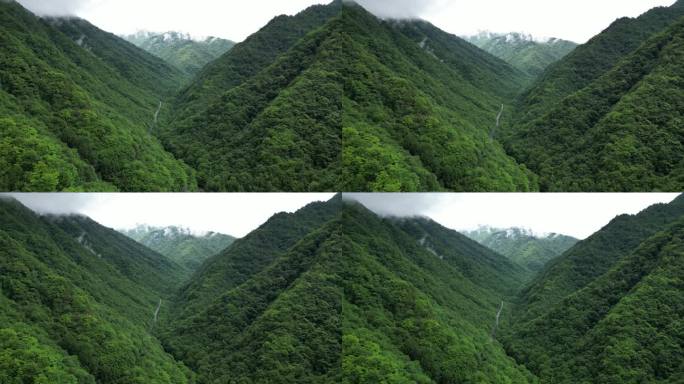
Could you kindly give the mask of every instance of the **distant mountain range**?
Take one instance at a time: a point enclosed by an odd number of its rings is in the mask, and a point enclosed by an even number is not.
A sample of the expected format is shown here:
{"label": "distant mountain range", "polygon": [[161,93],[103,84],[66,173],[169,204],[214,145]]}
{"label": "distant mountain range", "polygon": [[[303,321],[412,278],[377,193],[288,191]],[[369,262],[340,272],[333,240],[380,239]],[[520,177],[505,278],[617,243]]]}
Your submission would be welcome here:
{"label": "distant mountain range", "polygon": [[579,240],[569,236],[554,233],[543,235],[536,234],[529,230],[518,228],[499,229],[485,226],[473,231],[463,232],[466,236],[495,251],[507,257],[513,261],[533,271],[540,271],[550,261],[556,258],[576,244]]}
{"label": "distant mountain range", "polygon": [[170,259],[192,271],[196,270],[206,259],[217,254],[222,251],[235,241],[234,237],[218,233],[211,232],[204,234],[195,234],[187,228],[181,228],[173,226],[160,228],[141,225],[133,229],[120,231],[125,235],[146,246],[170,258]]}
{"label": "distant mountain range", "polygon": [[541,75],[547,67],[565,56],[577,47],[576,43],[562,39],[552,38],[536,38],[529,34],[517,33],[513,32],[504,34],[500,33],[484,32],[480,32],[479,34],[463,37],[468,41],[482,49],[504,60],[515,67],[535,77]]}
{"label": "distant mountain range", "polygon": [[188,34],[174,31],[159,33],[142,31],[135,34],[123,36],[123,38],[141,48],[154,55],[163,59],[180,70],[190,75],[195,75],[207,64],[216,59],[231,49],[236,44],[229,40],[213,37],[195,38]]}

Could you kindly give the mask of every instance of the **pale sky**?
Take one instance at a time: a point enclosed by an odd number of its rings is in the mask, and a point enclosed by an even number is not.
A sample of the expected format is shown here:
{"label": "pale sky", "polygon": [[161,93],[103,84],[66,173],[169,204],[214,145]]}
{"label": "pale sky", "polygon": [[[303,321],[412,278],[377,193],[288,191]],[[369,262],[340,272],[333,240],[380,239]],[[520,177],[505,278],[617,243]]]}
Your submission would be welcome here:
{"label": "pale sky", "polygon": [[459,231],[466,231],[476,229],[480,226],[489,226],[502,229],[514,227],[529,229],[539,234],[548,233],[558,233],[573,236],[579,239],[584,239],[600,229],[620,214],[635,214],[656,203],[669,203],[679,195],[654,193],[636,194],[489,194],[347,194],[343,198],[356,200],[380,215],[389,216],[426,216],[447,227]]}
{"label": "pale sky", "polygon": [[[654,7],[672,5],[676,0],[515,0],[357,0],[368,9],[381,17],[413,17],[422,18],[449,32],[459,35],[470,35],[482,30],[497,32],[526,32],[538,37],[558,37],[582,43],[606,28],[617,18],[626,16],[635,17]],[[311,4],[326,4],[330,1],[310,0],[54,0],[17,0],[22,4],[36,13],[61,16],[74,15],[87,19],[102,29],[118,34],[129,34],[141,30],[161,32],[172,30],[189,33],[198,37],[212,35],[238,41],[242,40],[262,27],[272,18],[281,14],[294,15]]]}
{"label": "pale sky", "polygon": [[197,233],[213,231],[238,237],[242,237],[258,227],[278,212],[293,212],[314,201],[326,201],[332,198],[335,194],[261,194],[257,193],[241,194],[130,194],[120,193],[106,194],[68,193],[26,194],[13,193],[1,195],[14,197],[28,207],[40,213],[63,214],[75,213],[85,215],[105,226],[116,229],[131,229],[141,223],[157,227],[173,226],[186,227]]}

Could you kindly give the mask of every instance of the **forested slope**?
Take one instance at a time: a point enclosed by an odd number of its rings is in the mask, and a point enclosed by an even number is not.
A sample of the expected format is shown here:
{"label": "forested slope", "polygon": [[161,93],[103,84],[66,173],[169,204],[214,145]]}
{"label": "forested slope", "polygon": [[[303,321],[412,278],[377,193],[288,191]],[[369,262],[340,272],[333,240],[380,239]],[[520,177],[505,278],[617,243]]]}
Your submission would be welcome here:
{"label": "forested slope", "polygon": [[[510,299],[524,279],[525,270],[461,235],[428,221],[417,220],[382,220],[358,204],[342,203],[339,196],[326,203],[317,203],[291,215],[277,215],[255,232],[239,240],[224,253],[213,258],[182,294],[163,333],[164,343],[172,353],[197,371],[200,382],[262,382],[359,383],[389,380],[393,382],[534,382],[533,376],[506,356],[500,345],[491,339],[501,302]],[[256,268],[244,261],[263,254]],[[288,224],[294,224],[298,230],[287,233]],[[261,239],[268,234],[276,235],[267,243]]]}
{"label": "forested slope", "polygon": [[681,84],[684,78],[680,63],[684,54],[683,44],[684,2],[680,0],[671,6],[654,8],[636,19],[623,18],[617,21],[604,31],[549,68],[533,87],[521,97],[516,115],[499,136],[505,144],[508,153],[540,176],[540,186],[543,191],[680,191],[684,185],[682,149],[684,141],[680,127],[684,110]]}
{"label": "forested slope", "polygon": [[[175,116],[163,133],[167,147],[198,170],[201,186],[211,190],[459,190],[536,190],[536,177],[504,153],[503,148],[492,138],[503,103],[509,103],[528,79],[522,72],[456,37],[445,33],[425,22],[382,22],[357,5],[335,2],[325,6],[313,7],[294,17],[277,19],[208,67],[178,99]],[[270,48],[263,42],[275,33],[283,34],[278,47]],[[250,55],[258,55],[259,60],[244,62]]]}
{"label": "forested slope", "polygon": [[536,178],[506,154],[492,136],[496,132],[497,116],[525,81],[525,76],[504,62],[425,22],[382,22],[359,7],[347,7],[340,20],[350,37],[340,52],[346,52],[343,76],[350,82],[345,86],[343,132],[343,187],[350,191],[491,190],[535,190]]}
{"label": "forested slope", "polygon": [[184,273],[181,267],[119,234],[82,217],[39,217],[16,201],[2,198],[0,202],[0,286],[2,290],[0,297],[0,334],[0,379],[4,383],[46,382],[53,383],[187,383],[192,381],[192,372],[165,353],[159,342],[148,332],[154,325],[154,311],[161,299],[167,300]]}
{"label": "forested slope", "polygon": [[192,118],[198,113],[205,111],[208,105],[217,101],[224,93],[237,86],[254,76],[276,61],[279,56],[286,52],[308,33],[323,25],[329,19],[334,16],[341,6],[341,1],[337,1],[328,6],[318,5],[310,7],[294,16],[288,16],[282,15],[275,18],[258,31],[250,36],[244,41],[235,45],[229,52],[218,59],[208,64],[178,96],[174,106],[173,120],[182,125],[184,121]]}
{"label": "forested slope", "polygon": [[510,359],[495,340],[497,314],[509,310],[508,298],[522,281],[523,269],[513,265],[507,260],[457,233],[426,220],[381,220],[360,206],[351,206],[343,213],[346,242],[349,246],[349,271],[344,280],[343,369],[346,381],[351,383],[380,381],[384,379],[402,382],[437,383],[441,382],[488,383],[513,382],[517,383],[536,382],[527,370]]}
{"label": "forested slope", "polygon": [[532,319],[549,307],[557,303],[565,297],[583,288],[595,279],[608,271],[620,260],[637,247],[645,240],[676,220],[684,214],[684,197],[681,196],[669,204],[658,204],[648,208],[636,215],[622,215],[615,218],[603,228],[585,240],[578,243],[561,256],[550,263],[522,292],[523,306],[526,311],[520,315],[527,320]]}
{"label": "forested slope", "polygon": [[[684,367],[681,363],[684,352],[684,333],[682,329],[682,263],[684,219],[680,200],[673,206],[656,206],[616,234],[613,223],[590,238],[594,247],[601,237],[615,246],[604,245],[605,252],[595,253],[594,260],[606,256],[606,267],[598,266],[585,258],[581,267],[577,263],[577,252],[570,251],[559,260],[558,266],[571,257],[582,271],[598,271],[590,274],[574,274],[585,283],[573,290],[560,289],[552,284],[545,284],[545,289],[559,291],[559,298],[543,307],[519,307],[512,328],[505,338],[506,349],[521,363],[537,374],[544,383],[631,383],[636,382],[679,383],[684,374]],[[541,278],[550,283],[559,276],[548,274]],[[629,246],[616,248],[622,241]],[[579,243],[574,249],[581,249],[583,243]]]}
{"label": "forested slope", "polygon": [[0,184],[3,190],[42,191],[65,190],[95,190],[178,191],[196,188],[193,171],[164,150],[152,133],[156,127],[154,117],[161,99],[172,94],[182,81],[182,75],[162,61],[122,40],[98,30],[84,21],[68,19],[50,20],[39,19],[15,2],[1,2],[0,7],[0,109],[1,119]]}
{"label": "forested slope", "polygon": [[684,117],[684,70],[680,64],[684,57],[684,17],[672,26],[653,37],[609,71],[585,88],[567,97],[542,117],[518,128],[509,145],[511,153],[522,162],[540,174],[543,189],[555,191],[680,191],[684,185],[684,137],[681,128]]}
{"label": "forested slope", "polygon": [[566,97],[584,88],[609,71],[626,56],[634,51],[655,34],[661,32],[684,15],[684,1],[679,0],[670,7],[657,7],[636,18],[621,18],[612,23],[608,28],[574,50],[568,55],[550,67],[522,97],[517,118],[523,123],[529,122],[545,114]]}

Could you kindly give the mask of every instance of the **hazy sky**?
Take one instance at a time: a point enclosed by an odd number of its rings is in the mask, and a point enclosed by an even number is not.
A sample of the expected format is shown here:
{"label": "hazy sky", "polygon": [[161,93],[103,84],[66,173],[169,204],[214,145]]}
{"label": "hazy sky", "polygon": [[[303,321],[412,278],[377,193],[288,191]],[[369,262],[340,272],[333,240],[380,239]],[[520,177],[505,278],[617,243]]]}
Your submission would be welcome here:
{"label": "hazy sky", "polygon": [[[531,33],[540,37],[560,37],[581,43],[603,30],[615,19],[625,16],[635,17],[653,7],[673,4],[676,0],[515,0],[358,0],[366,8],[383,17],[418,17],[428,20],[445,30],[460,35],[473,34],[481,30],[500,32],[518,31]],[[85,18],[101,28],[119,34],[133,33],[138,30],[162,31],[173,30],[188,32],[197,36],[213,35],[240,41],[259,29],[275,16],[281,14],[295,14],[310,5],[330,2],[317,0],[71,0],[18,0],[24,5],[35,12],[45,15],[75,15]]]}
{"label": "hazy sky", "polygon": [[537,233],[561,233],[583,239],[600,229],[620,214],[634,214],[656,203],[670,203],[678,194],[548,194],[362,194],[344,194],[344,197],[356,200],[380,215],[407,216],[426,216],[447,227],[457,230],[471,230],[483,225],[487,225],[498,228],[518,227],[530,229]]}
{"label": "hazy sky", "polygon": [[242,237],[258,227],[275,214],[279,212],[293,212],[313,201],[328,201],[334,194],[168,194],[132,194],[117,193],[113,194],[9,194],[33,210],[42,213],[64,214],[75,213],[86,215],[101,224],[114,229],[130,229],[139,224],[146,224],[154,226],[177,226],[186,227],[198,233],[212,231]]}

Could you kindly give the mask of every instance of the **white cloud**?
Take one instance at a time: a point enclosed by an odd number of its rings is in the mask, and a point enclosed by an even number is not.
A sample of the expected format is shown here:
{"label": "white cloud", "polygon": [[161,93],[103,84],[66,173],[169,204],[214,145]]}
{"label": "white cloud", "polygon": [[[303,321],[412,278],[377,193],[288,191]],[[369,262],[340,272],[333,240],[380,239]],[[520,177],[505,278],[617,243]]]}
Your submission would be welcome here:
{"label": "white cloud", "polygon": [[382,215],[409,216],[427,216],[449,228],[462,231],[475,229],[480,226],[486,225],[498,228],[518,227],[530,229],[537,233],[547,233],[554,232],[573,236],[581,239],[589,236],[607,224],[619,214],[635,214],[653,204],[671,202],[678,194],[644,193],[646,194],[345,194],[344,198],[357,200],[373,211]]}
{"label": "white cloud", "polygon": [[242,237],[258,227],[273,215],[279,212],[294,212],[312,201],[328,201],[334,194],[180,194],[127,194],[121,193],[103,194],[50,193],[48,194],[8,194],[35,211],[42,213],[63,214],[75,213],[86,215],[102,225],[117,229],[130,229],[140,224],[163,227],[168,226],[186,227],[196,232],[205,232],[212,231]]}
{"label": "white cloud", "polygon": [[357,0],[357,3],[361,4],[364,8],[378,16],[384,18],[421,18],[429,12],[437,10],[449,2],[446,0]]}
{"label": "white cloud", "polygon": [[37,14],[43,16],[75,16],[80,11],[92,4],[94,0],[20,0],[19,2],[25,7]]}

